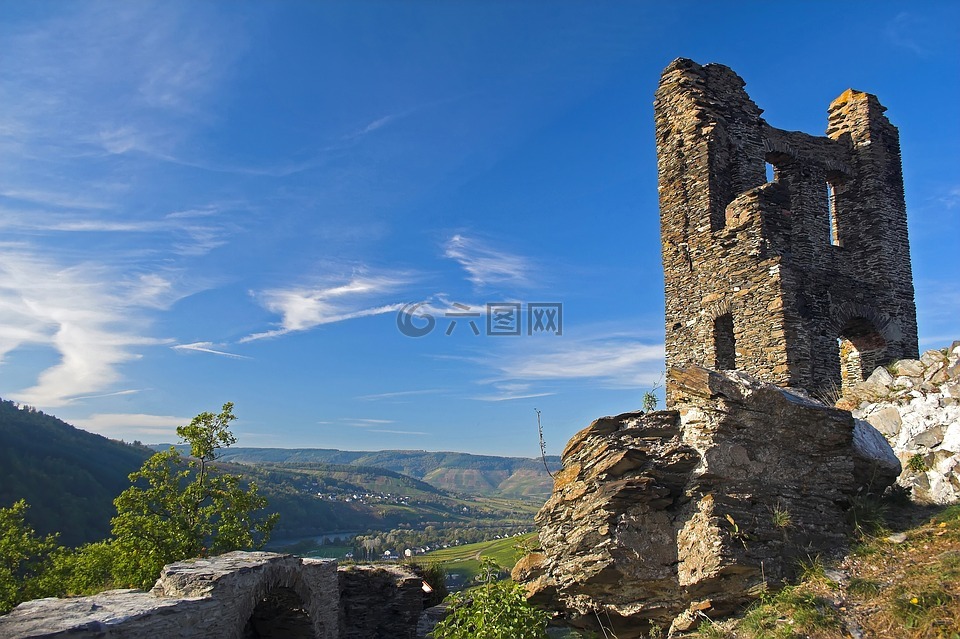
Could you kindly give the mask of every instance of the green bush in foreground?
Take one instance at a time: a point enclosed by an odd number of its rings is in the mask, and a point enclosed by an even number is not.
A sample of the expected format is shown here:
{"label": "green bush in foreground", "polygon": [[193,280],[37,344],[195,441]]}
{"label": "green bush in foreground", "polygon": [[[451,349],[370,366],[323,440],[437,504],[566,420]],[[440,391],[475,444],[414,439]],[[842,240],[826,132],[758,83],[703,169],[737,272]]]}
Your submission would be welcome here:
{"label": "green bush in foreground", "polygon": [[228,428],[233,419],[233,403],[225,403],[220,414],[205,412],[195,417],[189,425],[176,428],[179,437],[191,447],[191,458],[184,459],[174,448],[156,454],[145,462],[140,470],[130,475],[133,485],[116,498],[117,516],[112,519],[113,544],[118,551],[114,574],[118,582],[149,589],[165,564],[193,557],[220,554],[228,551],[262,547],[278,518],[276,514],[256,515],[268,505],[266,499],[258,493],[257,486],[251,482],[248,488],[243,487],[239,476],[219,473],[212,465],[222,449],[237,441]]}
{"label": "green bush in foreground", "polygon": [[449,598],[451,614],[436,626],[431,636],[435,639],[542,639],[546,637],[545,629],[549,614],[530,605],[526,600],[522,586],[511,581],[498,581],[499,566],[491,559],[484,558],[481,567],[482,585],[467,592],[456,593]]}
{"label": "green bush in foreground", "polygon": [[40,538],[24,518],[28,505],[21,499],[9,508],[0,508],[0,614],[4,614],[22,601],[44,595],[44,588],[42,578],[51,562],[51,554],[56,548],[56,534]]}

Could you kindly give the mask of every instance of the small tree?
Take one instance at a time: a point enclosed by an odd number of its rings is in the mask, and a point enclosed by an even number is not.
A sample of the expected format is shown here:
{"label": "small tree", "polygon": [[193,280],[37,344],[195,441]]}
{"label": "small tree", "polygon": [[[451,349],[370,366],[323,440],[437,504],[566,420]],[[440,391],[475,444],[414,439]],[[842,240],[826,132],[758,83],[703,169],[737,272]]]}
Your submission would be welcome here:
{"label": "small tree", "polygon": [[277,513],[262,517],[255,514],[268,504],[253,482],[245,490],[239,476],[220,473],[212,464],[221,449],[232,445],[237,440],[229,430],[229,423],[235,419],[232,403],[225,403],[218,415],[207,412],[197,415],[189,425],[176,428],[179,438],[190,446],[191,458],[184,459],[173,447],[150,457],[140,469],[129,476],[133,485],[115,499],[117,514],[111,521],[118,562],[114,569],[118,583],[147,588],[152,584],[165,564],[188,558],[237,550],[262,547],[278,518]]}
{"label": "small tree", "polygon": [[51,562],[51,555],[57,547],[55,534],[40,538],[26,521],[25,516],[28,506],[24,500],[19,500],[9,508],[0,508],[0,614],[6,613],[20,602],[46,595],[42,579]]}
{"label": "small tree", "polygon": [[658,399],[656,393],[657,390],[663,386],[663,373],[653,386],[650,391],[645,392],[642,399],[642,410],[646,413],[648,413],[656,410],[658,403]]}
{"label": "small tree", "polygon": [[545,631],[548,613],[532,606],[526,600],[523,589],[520,585],[510,580],[498,581],[500,567],[490,558],[482,558],[481,570],[482,585],[467,592],[456,593],[450,597],[451,613],[435,627],[431,635],[435,639],[543,639],[547,636]]}

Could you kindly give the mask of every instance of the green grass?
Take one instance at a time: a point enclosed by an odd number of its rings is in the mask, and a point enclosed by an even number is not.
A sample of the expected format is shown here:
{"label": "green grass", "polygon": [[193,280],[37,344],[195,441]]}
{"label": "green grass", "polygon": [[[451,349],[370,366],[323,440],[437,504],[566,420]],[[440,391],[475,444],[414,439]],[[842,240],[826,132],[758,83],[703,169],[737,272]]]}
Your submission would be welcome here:
{"label": "green grass", "polygon": [[510,570],[522,556],[525,552],[517,547],[526,546],[535,541],[537,533],[529,533],[524,535],[502,539],[463,545],[434,551],[417,557],[417,561],[425,563],[440,564],[447,573],[459,573],[469,580],[476,576],[480,569],[480,558],[489,557],[506,570]]}
{"label": "green grass", "polygon": [[516,549],[517,546],[527,543],[535,538],[536,533],[530,533],[520,536],[469,544],[433,551],[424,555],[424,559],[433,562],[445,562],[460,561],[475,558],[479,556],[488,556],[492,558],[500,565],[506,568],[511,568],[522,555],[522,551]]}
{"label": "green grass", "polygon": [[352,546],[344,545],[321,545],[304,556],[311,558],[322,558],[343,559],[346,554],[352,552],[353,550]]}

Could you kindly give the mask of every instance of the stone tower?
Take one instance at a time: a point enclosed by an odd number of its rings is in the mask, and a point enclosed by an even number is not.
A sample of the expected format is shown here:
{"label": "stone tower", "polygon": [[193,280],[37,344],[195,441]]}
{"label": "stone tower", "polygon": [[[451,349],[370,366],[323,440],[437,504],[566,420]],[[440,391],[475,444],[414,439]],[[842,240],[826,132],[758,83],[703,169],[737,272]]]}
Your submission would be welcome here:
{"label": "stone tower", "polygon": [[740,369],[764,381],[821,393],[862,380],[874,367],[894,359],[918,357],[917,327],[898,134],[875,96],[848,89],[829,106],[826,138],[771,128],[744,90],[744,81],[728,67],[677,59],[664,70],[655,99],[662,247],[666,301],[666,367],[696,364],[717,369]]}

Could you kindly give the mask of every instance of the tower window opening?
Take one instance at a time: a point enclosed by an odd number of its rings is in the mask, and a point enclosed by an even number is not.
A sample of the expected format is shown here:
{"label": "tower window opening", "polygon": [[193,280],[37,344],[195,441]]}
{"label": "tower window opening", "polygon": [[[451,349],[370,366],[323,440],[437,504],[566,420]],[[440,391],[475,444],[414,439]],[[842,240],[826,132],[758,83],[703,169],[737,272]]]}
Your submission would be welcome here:
{"label": "tower window opening", "polygon": [[886,358],[886,341],[882,335],[868,319],[858,317],[849,320],[840,332],[838,339],[838,345],[840,357],[840,389],[845,393],[867,378]]}
{"label": "tower window opening", "polygon": [[836,186],[830,182],[826,182],[827,192],[827,206],[830,244],[834,246],[842,246],[839,235],[838,222],[838,216],[837,193]]}
{"label": "tower window opening", "polygon": [[732,314],[726,313],[717,317],[714,321],[715,368],[718,370],[731,370],[736,369],[736,347]]}
{"label": "tower window opening", "polygon": [[766,182],[769,183],[777,181],[777,177],[778,177],[776,168],[771,162],[765,162],[765,170]]}

